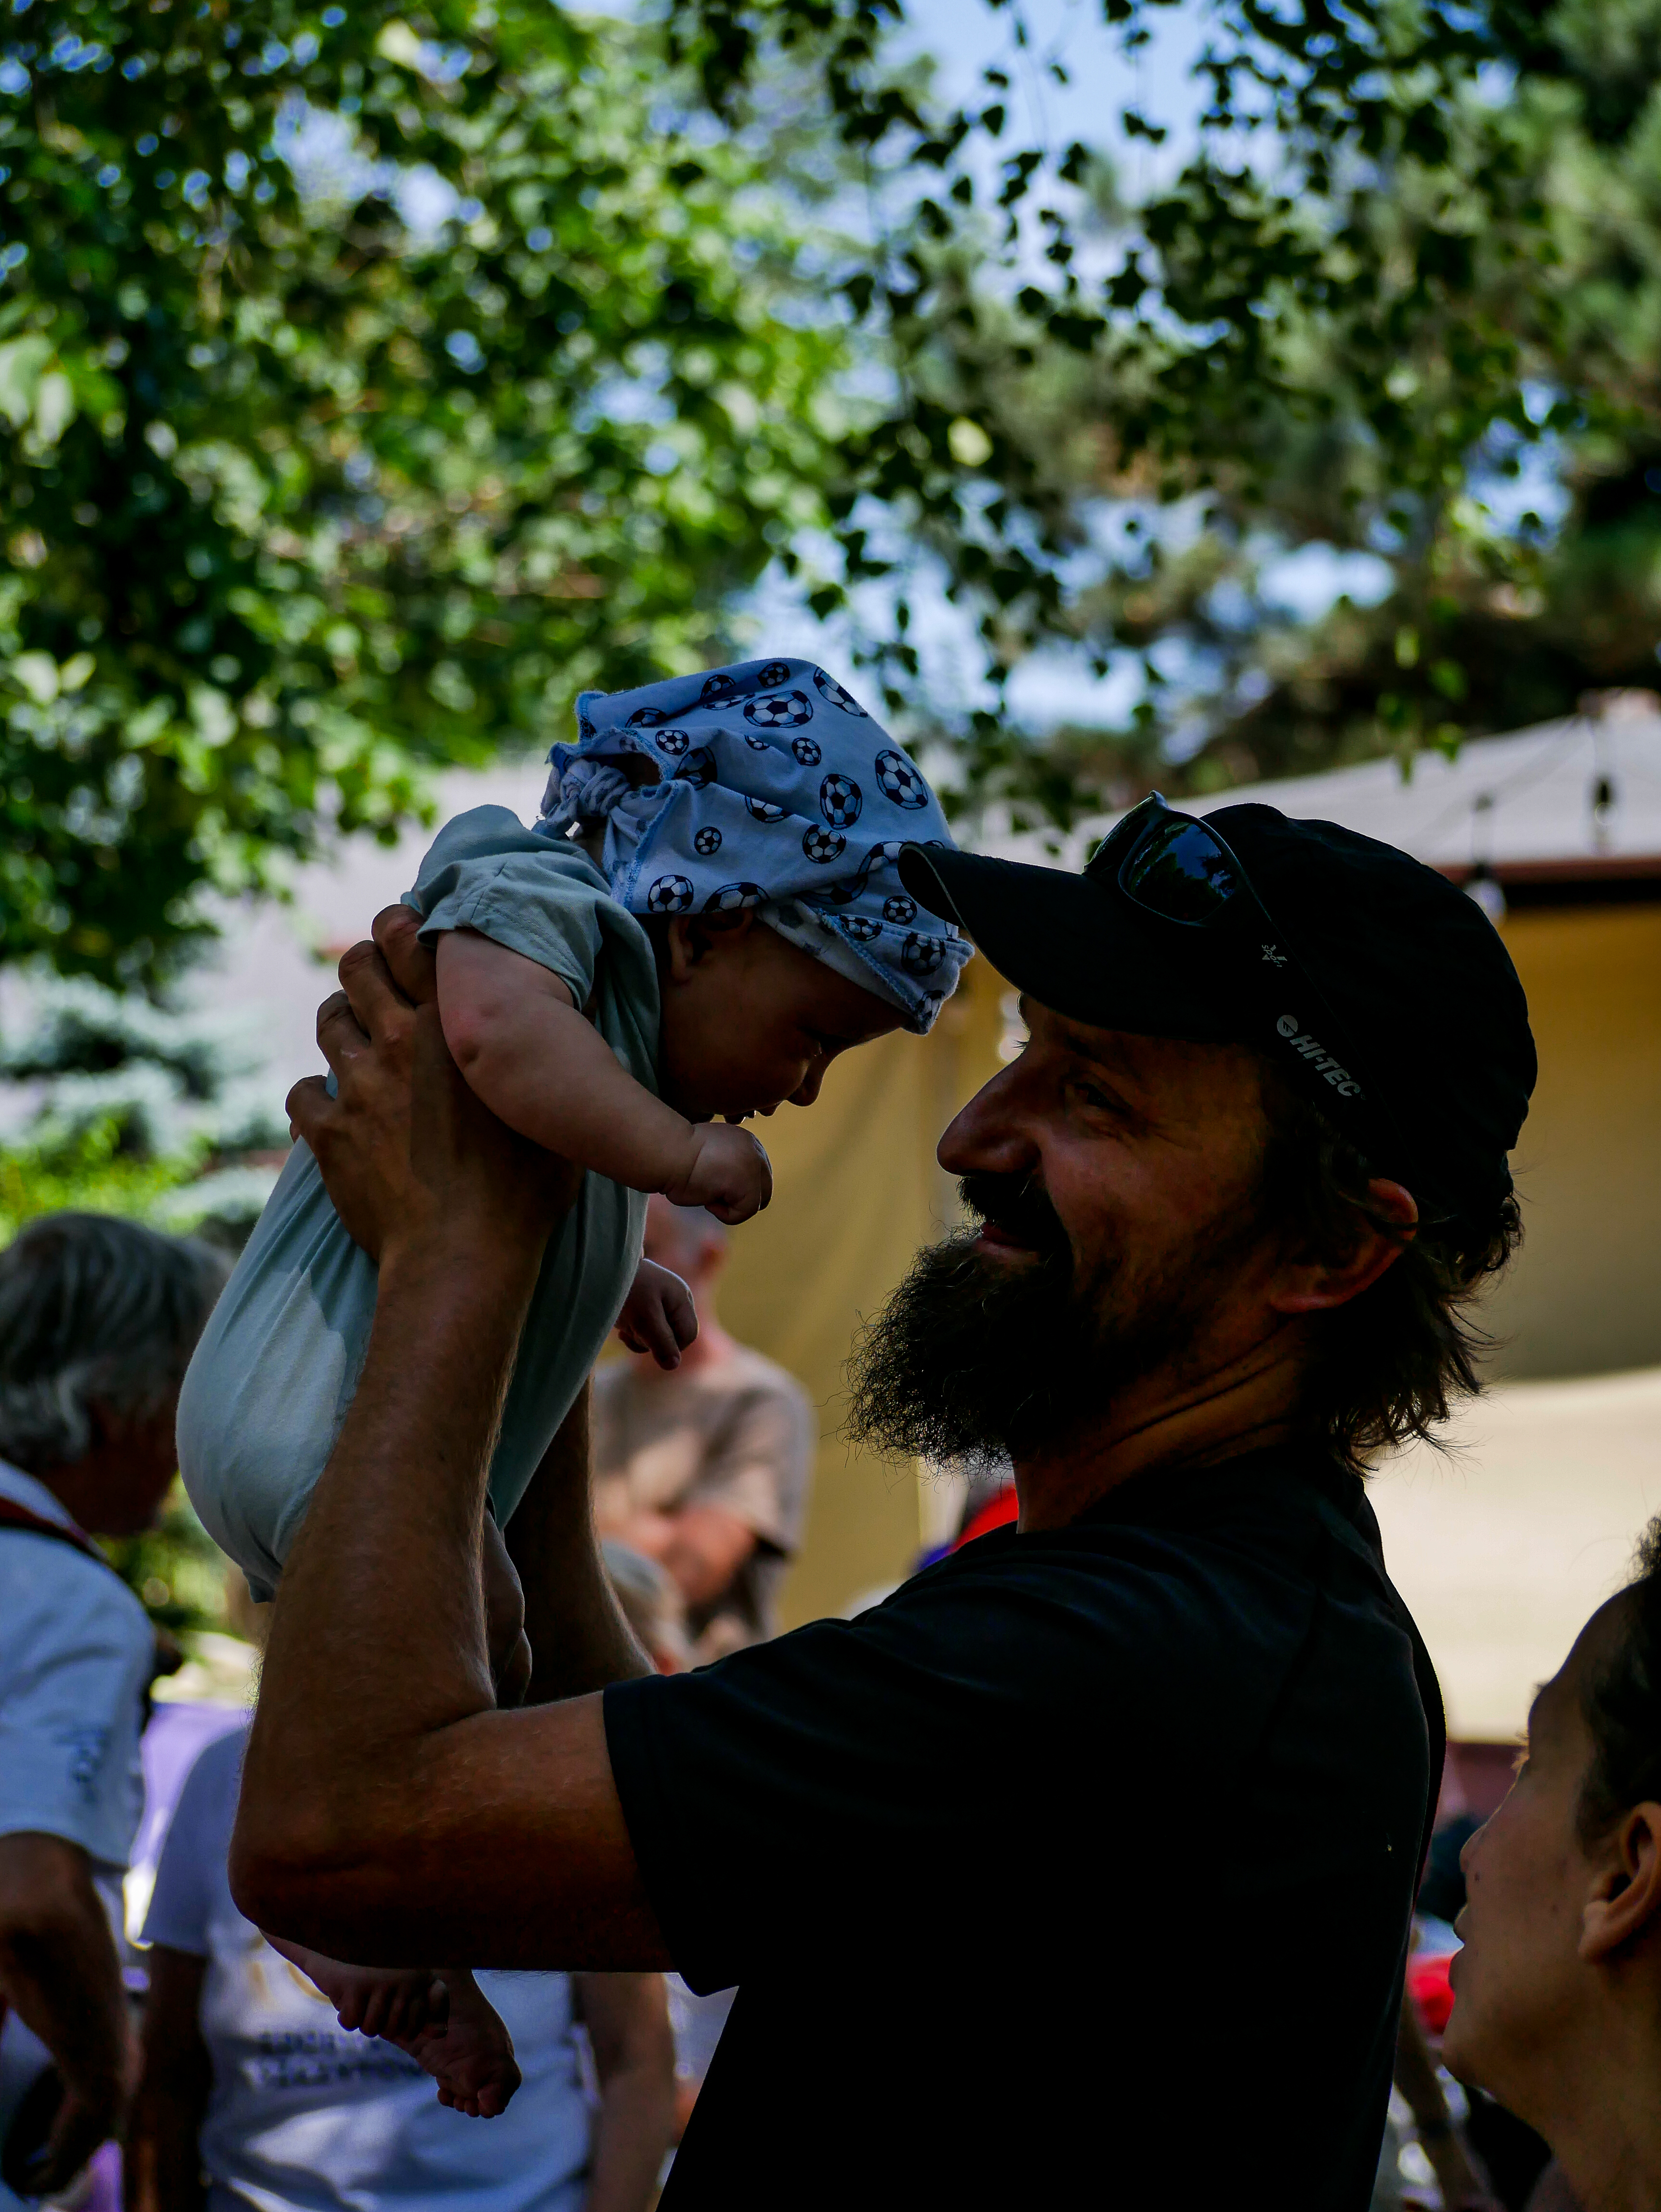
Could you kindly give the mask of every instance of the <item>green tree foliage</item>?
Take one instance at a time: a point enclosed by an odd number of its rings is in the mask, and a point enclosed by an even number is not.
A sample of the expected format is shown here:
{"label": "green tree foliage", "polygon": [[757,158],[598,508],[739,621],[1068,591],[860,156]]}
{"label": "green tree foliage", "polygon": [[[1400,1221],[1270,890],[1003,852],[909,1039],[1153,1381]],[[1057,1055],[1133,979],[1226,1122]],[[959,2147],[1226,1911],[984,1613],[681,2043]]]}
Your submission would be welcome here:
{"label": "green tree foliage", "polygon": [[[1484,323],[1510,343],[1535,451],[1507,418],[1463,446],[1439,488],[1405,490],[1388,449],[1371,434],[1351,362],[1332,331],[1311,314],[1303,331],[1310,362],[1333,397],[1323,418],[1284,405],[1266,411],[1240,464],[1182,474],[1193,497],[1185,532],[1149,530],[1074,606],[1081,635],[1143,654],[1150,674],[1148,703],[1137,725],[1114,733],[1067,732],[1050,749],[1041,772],[1067,805],[1133,796],[1153,780],[1189,790],[1306,771],[1390,750],[1402,755],[1571,713],[1588,691],[1656,685],[1661,635],[1661,452],[1658,338],[1661,334],[1661,6],[1654,0],[1576,0],[1536,18],[1502,105],[1469,91],[1450,128],[1449,179],[1476,167],[1479,149],[1503,137],[1519,201],[1538,212],[1530,282],[1517,283],[1518,240],[1474,240],[1468,281]],[[1370,554],[1385,564],[1382,591],[1300,623],[1275,596],[1286,555],[1309,545]],[[1447,332],[1431,324],[1409,328],[1390,382],[1406,411],[1444,408],[1459,369]],[[1076,372],[1057,408],[1080,474],[1098,490],[1133,489],[1110,443],[1086,447],[1089,430],[1111,420],[1111,394]],[[1366,208],[1369,260],[1390,267],[1430,183],[1409,176],[1396,201],[1378,193]],[[1534,512],[1530,489],[1563,511]]]}
{"label": "green tree foliage", "polygon": [[0,1146],[0,1237],[40,1215],[68,1209],[116,1213],[239,1249],[268,1194],[288,1141],[279,1091],[262,1072],[255,1039],[231,1018],[177,1011],[134,995],[115,994],[84,979],[43,980],[35,990],[27,1016],[0,1051],[0,1076],[27,1101],[25,1117]]}
{"label": "green tree foliage", "polygon": [[[1193,154],[1135,208],[1105,204],[1089,149],[1021,143],[1019,70],[1039,66],[1014,0],[989,0],[1018,57],[959,112],[941,113],[890,58],[902,0],[678,0],[628,26],[526,0],[315,9],[281,0],[29,0],[0,50],[0,414],[5,427],[0,659],[5,719],[0,955],[151,981],[201,923],[197,888],[259,882],[331,824],[384,832],[414,800],[422,765],[547,738],[576,685],[694,665],[719,643],[732,591],[812,540],[830,549],[810,603],[831,613],[862,583],[897,596],[868,643],[897,706],[916,680],[903,563],[919,547],[978,626],[995,682],[1047,640],[1082,641],[1098,657],[1167,640],[1210,650],[1214,696],[1189,714],[1157,696],[1136,745],[1177,735],[1218,766],[1385,741],[1405,750],[1472,726],[1481,641],[1448,611],[1555,606],[1533,538],[1482,513],[1482,472],[1541,440],[1569,441],[1591,498],[1650,407],[1655,0],[1209,0],[1205,105]],[[1346,678],[1299,695],[1305,741],[1241,734],[1282,675],[1251,660],[1202,570],[1229,566],[1249,605],[1262,547],[1313,538],[1383,550],[1400,580],[1389,617],[1321,646]],[[1090,786],[1082,751],[1039,753],[990,709],[953,728],[965,799],[1007,787],[1064,816]],[[1092,547],[1092,504],[1129,499],[1210,517],[1188,597],[1141,547]],[[302,191],[294,130],[301,107],[346,122],[365,169]],[[1106,0],[1076,31],[1134,57],[1164,0]],[[828,179],[869,182],[863,234],[833,237],[812,203]],[[415,173],[450,212],[423,227],[398,178]],[[1126,107],[1122,127],[1158,145],[1162,123]]]}
{"label": "green tree foliage", "polygon": [[[548,739],[583,681],[634,682],[704,655],[728,594],[821,513],[830,422],[819,404],[840,335],[801,308],[812,275],[768,186],[765,150],[735,136],[691,131],[649,38],[542,4],[435,4],[407,22],[385,5],[40,0],[14,15],[0,58],[0,549],[1,952],[110,980],[153,982],[201,922],[192,892],[265,882],[278,855],[307,852],[326,825],[387,833],[417,799],[419,767]],[[355,155],[332,190],[283,156],[308,109],[346,120]]]}

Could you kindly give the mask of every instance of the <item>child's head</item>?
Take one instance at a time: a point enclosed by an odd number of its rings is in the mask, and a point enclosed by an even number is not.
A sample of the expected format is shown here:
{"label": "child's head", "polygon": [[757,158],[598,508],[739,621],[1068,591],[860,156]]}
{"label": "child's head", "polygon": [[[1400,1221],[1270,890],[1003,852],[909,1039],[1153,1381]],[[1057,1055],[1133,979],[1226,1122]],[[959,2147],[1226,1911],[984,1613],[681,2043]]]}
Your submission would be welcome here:
{"label": "child's head", "polygon": [[729,917],[670,916],[649,924],[658,961],[662,1004],[658,1061],[660,1088],[665,1100],[693,1121],[771,1114],[780,1103],[812,1104],[830,1063],[840,1052],[900,1028],[905,1018],[897,1006],[811,955],[746,909]]}
{"label": "child's head", "polygon": [[906,843],[950,844],[943,812],[923,776],[845,690],[810,663],[779,659],[744,665],[616,695],[585,694],[579,703],[580,744],[557,745],[540,829],[551,836],[602,829],[601,860],[616,896],[652,928],[664,990],[660,1069],[666,1097],[692,1118],[770,1111],[786,1098],[810,1103],[835,1053],[899,1027],[927,1032],[970,952],[954,925],[923,912],[899,881],[896,862]]}

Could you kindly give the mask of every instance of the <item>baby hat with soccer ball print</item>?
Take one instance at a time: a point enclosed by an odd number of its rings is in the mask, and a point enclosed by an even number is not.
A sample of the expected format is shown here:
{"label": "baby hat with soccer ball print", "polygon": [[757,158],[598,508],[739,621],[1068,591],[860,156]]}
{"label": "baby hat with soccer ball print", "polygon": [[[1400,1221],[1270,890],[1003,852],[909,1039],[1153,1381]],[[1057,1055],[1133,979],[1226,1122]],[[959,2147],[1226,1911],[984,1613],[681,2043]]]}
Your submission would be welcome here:
{"label": "baby hat with soccer ball print", "polygon": [[899,1008],[913,1032],[927,1032],[972,951],[955,926],[922,909],[900,883],[895,863],[906,843],[952,844],[940,805],[920,771],[846,690],[810,661],[779,659],[741,664],[614,694],[583,693],[578,702],[579,743],[555,744],[538,830],[553,837],[604,821],[603,865],[617,899],[635,914],[718,913],[749,907],[780,934]]}

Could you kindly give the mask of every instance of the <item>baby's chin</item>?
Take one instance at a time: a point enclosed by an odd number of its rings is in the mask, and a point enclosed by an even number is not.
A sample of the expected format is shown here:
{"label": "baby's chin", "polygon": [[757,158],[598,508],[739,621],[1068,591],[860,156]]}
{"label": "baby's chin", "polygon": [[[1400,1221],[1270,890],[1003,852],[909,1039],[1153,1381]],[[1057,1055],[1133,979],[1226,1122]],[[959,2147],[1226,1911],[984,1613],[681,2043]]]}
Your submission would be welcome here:
{"label": "baby's chin", "polygon": [[724,1121],[730,1123],[739,1123],[753,1117],[772,1115],[781,1101],[773,1098],[759,1101],[731,1093],[715,1102],[707,1095],[687,1096],[666,1088],[661,1094],[666,1103],[695,1124]]}

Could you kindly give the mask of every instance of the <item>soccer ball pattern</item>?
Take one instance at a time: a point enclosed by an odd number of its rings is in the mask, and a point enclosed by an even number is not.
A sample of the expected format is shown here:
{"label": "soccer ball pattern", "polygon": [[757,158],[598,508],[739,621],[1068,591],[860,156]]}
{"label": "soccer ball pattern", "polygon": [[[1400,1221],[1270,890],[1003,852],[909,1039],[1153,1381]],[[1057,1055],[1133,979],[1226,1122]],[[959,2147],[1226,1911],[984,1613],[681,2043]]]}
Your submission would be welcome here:
{"label": "soccer ball pattern", "polygon": [[913,932],[906,937],[901,952],[902,963],[907,973],[918,977],[924,977],[934,974],[946,957],[947,945],[943,938]]}
{"label": "soccer ball pattern", "polygon": [[813,682],[820,695],[830,704],[860,719],[868,719],[867,712],[848,691],[821,669],[813,670]]}
{"label": "soccer ball pattern", "polygon": [[858,821],[864,800],[859,785],[849,777],[833,773],[822,779],[819,789],[820,811],[826,823],[836,829],[847,829]]}
{"label": "soccer ball pattern", "polygon": [[[824,671],[805,660],[780,658],[657,685],[631,699],[593,700],[578,714],[584,754],[625,767],[630,752],[661,761],[666,781],[621,800],[617,827],[624,869],[617,890],[637,913],[734,915],[771,900],[802,899],[805,913],[877,962],[914,1030],[926,1030],[949,992],[966,950],[958,931],[933,920],[897,882],[894,866],[911,830],[937,843],[946,833],[924,777],[855,697]],[[557,801],[560,774],[576,749],[557,745],[548,811]],[[748,866],[764,880],[720,880],[725,871]],[[659,872],[648,878],[639,858],[644,842]]]}
{"label": "soccer ball pattern", "polygon": [[792,728],[806,723],[811,717],[812,709],[805,694],[794,690],[757,696],[745,702],[744,712],[747,720],[762,728]]}
{"label": "soccer ball pattern", "polygon": [[748,882],[735,882],[721,887],[706,899],[703,910],[707,913],[734,913],[762,902],[767,896],[761,885]]}
{"label": "soccer ball pattern", "polygon": [[909,810],[921,809],[928,804],[928,790],[921,775],[898,750],[888,749],[877,754],[873,766],[884,795],[897,806]]}

